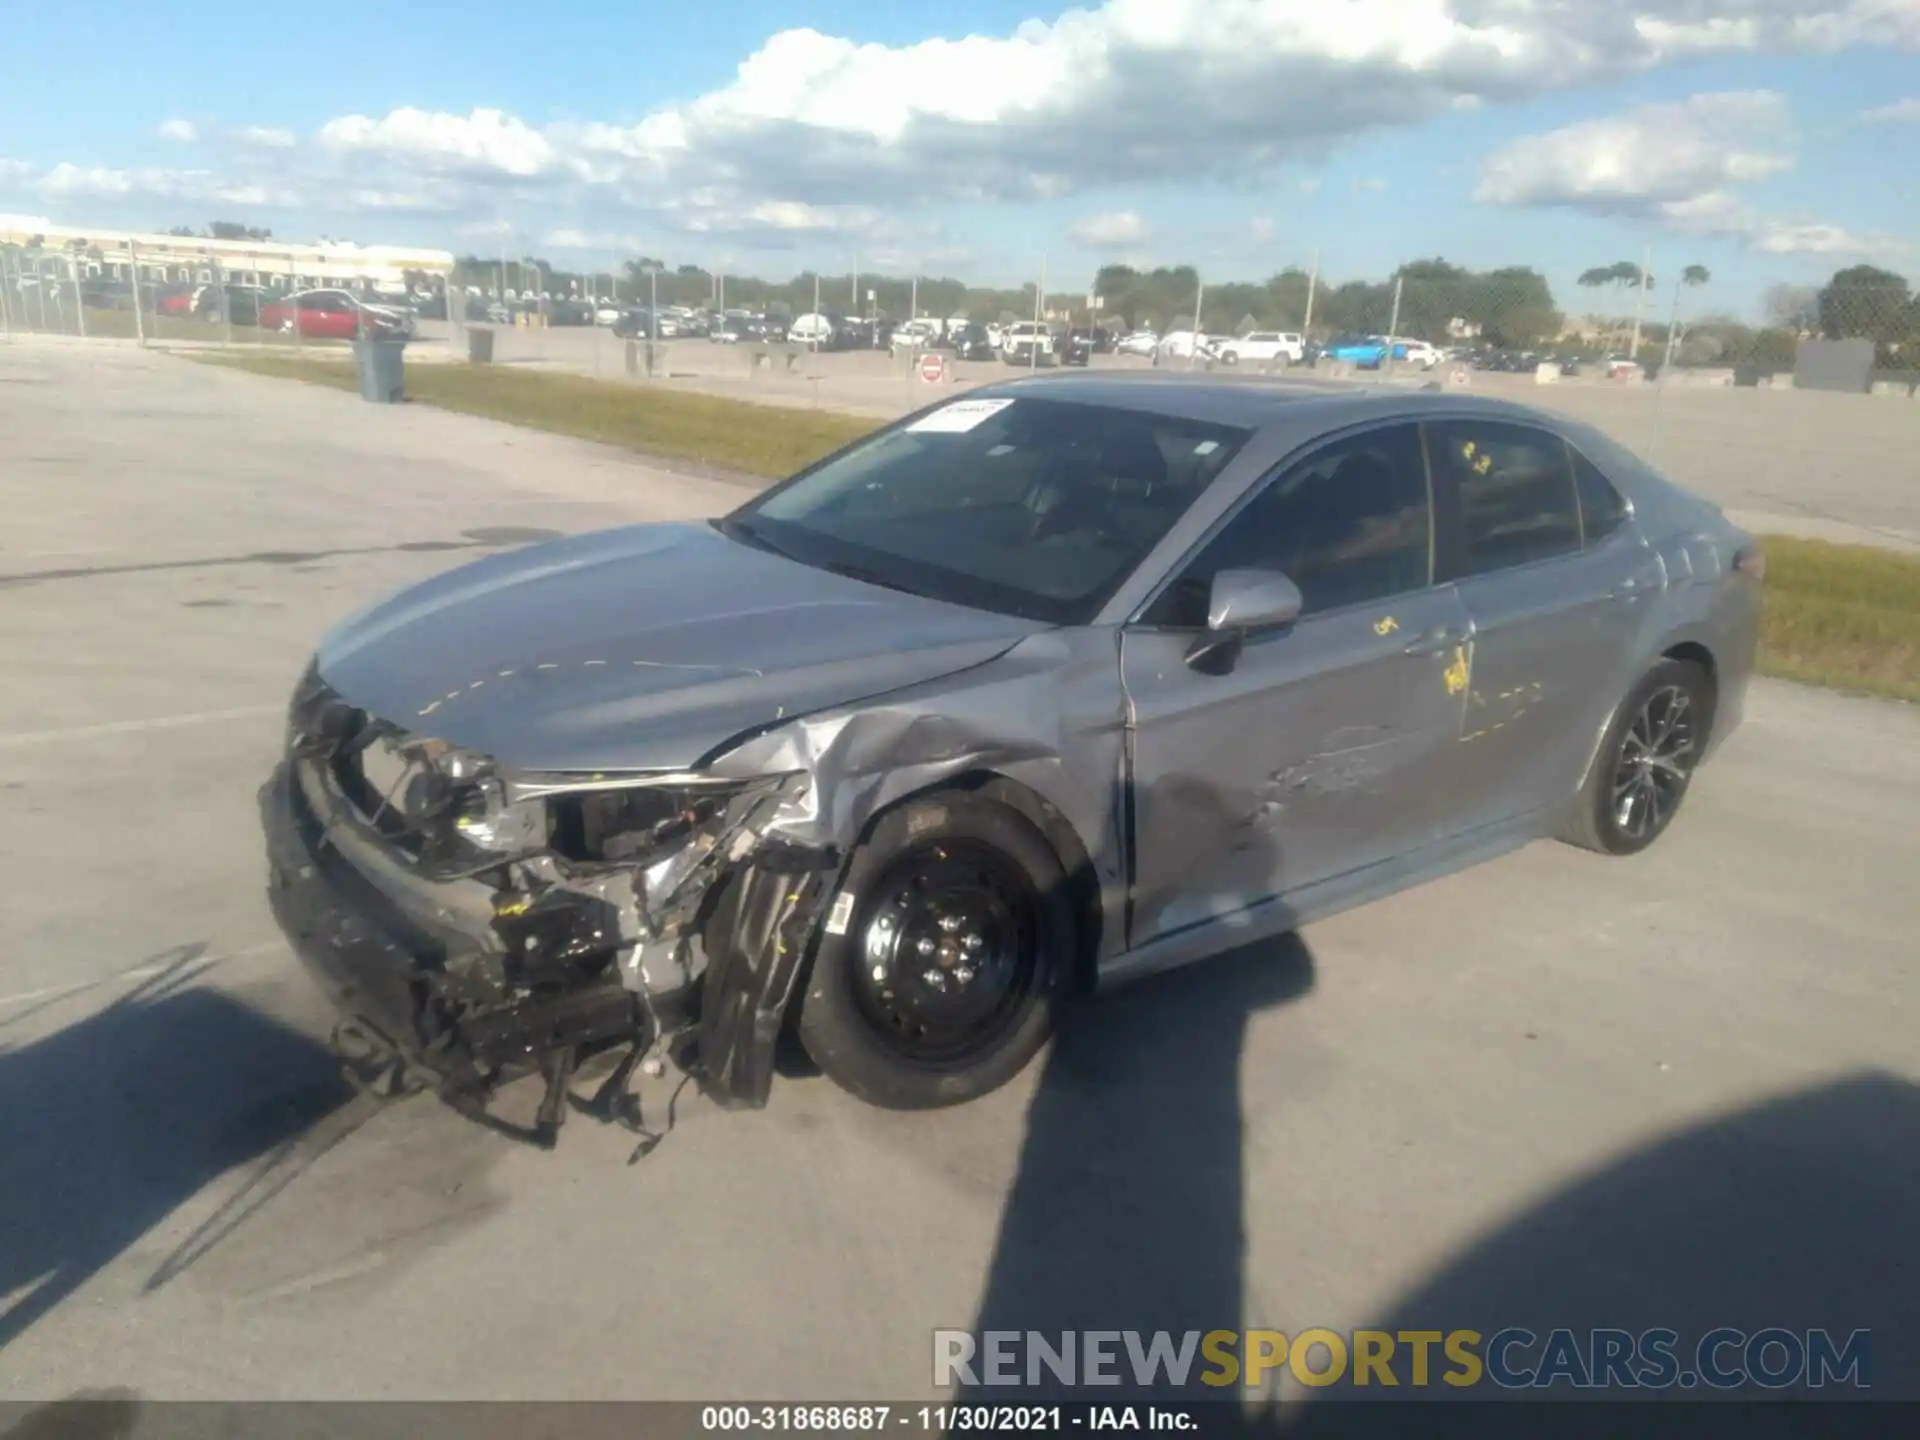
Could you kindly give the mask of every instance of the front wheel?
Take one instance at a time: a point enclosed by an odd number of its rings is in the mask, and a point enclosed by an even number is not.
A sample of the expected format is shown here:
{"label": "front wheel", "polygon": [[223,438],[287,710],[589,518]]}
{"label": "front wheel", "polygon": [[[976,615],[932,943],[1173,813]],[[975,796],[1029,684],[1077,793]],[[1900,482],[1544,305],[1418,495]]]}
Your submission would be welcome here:
{"label": "front wheel", "polygon": [[1236,352],[1229,351],[1224,353],[1219,357],[1222,363],[1228,366],[1234,366],[1238,364],[1239,358]]}
{"label": "front wheel", "polygon": [[798,1036],[811,1058],[840,1086],[867,1103],[890,1109],[931,1109],[961,1104],[996,1090],[1024,1069],[1048,1039],[1072,976],[1077,929],[1065,871],[1040,831],[1013,810],[972,793],[956,792],[919,799],[886,815],[855,853],[817,950],[798,1018]]}
{"label": "front wheel", "polygon": [[1633,855],[1651,846],[1670,825],[1681,806],[1708,741],[1717,697],[1712,679],[1705,667],[1689,661],[1663,659],[1641,677],[1617,710],[1561,838],[1580,847],[1615,856]]}

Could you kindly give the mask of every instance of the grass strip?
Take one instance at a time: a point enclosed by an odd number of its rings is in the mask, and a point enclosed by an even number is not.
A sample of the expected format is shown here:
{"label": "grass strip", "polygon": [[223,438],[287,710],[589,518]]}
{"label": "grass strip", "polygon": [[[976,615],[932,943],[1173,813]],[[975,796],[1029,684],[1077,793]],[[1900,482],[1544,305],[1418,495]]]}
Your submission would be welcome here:
{"label": "grass strip", "polygon": [[[623,447],[660,458],[690,461],[769,479],[782,478],[876,428],[874,420],[827,411],[773,407],[721,397],[507,366],[438,363],[410,366],[405,375],[408,399],[440,408]],[[282,354],[210,352],[189,358],[232,368],[356,391],[359,385],[350,363]]]}

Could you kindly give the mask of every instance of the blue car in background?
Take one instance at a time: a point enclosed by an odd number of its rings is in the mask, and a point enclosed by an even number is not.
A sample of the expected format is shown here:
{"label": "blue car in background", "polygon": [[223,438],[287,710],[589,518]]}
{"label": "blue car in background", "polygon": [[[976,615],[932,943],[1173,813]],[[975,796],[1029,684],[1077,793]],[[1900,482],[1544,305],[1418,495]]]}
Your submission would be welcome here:
{"label": "blue car in background", "polygon": [[1375,369],[1380,367],[1386,354],[1387,344],[1385,337],[1345,335],[1336,337],[1324,346],[1320,359],[1348,363],[1362,369]]}

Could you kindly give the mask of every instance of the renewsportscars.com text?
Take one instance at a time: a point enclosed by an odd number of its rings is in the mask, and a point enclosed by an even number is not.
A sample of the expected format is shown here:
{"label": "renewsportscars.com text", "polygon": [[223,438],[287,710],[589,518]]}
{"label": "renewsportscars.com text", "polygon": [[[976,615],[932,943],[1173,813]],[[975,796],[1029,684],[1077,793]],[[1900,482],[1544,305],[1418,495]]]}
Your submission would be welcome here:
{"label": "renewsportscars.com text", "polygon": [[1472,1330],[1336,1330],[1315,1327],[1292,1334],[1273,1330],[1039,1332],[938,1330],[933,1337],[933,1381],[936,1386],[1002,1387],[1269,1388],[1283,1380],[1314,1388],[1360,1387],[1624,1390],[1870,1389],[1870,1332],[1717,1328],[1690,1339],[1671,1329],[1555,1329],[1542,1334],[1516,1326],[1489,1333]]}

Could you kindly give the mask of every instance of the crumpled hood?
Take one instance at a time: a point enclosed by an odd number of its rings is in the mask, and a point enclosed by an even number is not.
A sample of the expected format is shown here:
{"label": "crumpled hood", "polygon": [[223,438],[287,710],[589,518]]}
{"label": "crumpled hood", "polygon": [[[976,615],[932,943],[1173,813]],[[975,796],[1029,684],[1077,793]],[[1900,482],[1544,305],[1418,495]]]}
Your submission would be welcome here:
{"label": "crumpled hood", "polygon": [[400,592],[339,625],[320,645],[318,670],[346,701],[407,730],[481,751],[521,771],[687,768],[742,731],[940,677],[988,661],[1045,626],[876,588],[736,543],[704,524],[654,524],[578,536],[491,556]]}

